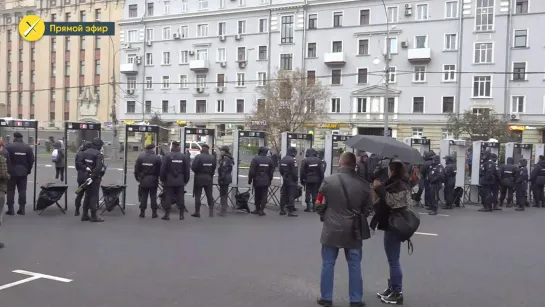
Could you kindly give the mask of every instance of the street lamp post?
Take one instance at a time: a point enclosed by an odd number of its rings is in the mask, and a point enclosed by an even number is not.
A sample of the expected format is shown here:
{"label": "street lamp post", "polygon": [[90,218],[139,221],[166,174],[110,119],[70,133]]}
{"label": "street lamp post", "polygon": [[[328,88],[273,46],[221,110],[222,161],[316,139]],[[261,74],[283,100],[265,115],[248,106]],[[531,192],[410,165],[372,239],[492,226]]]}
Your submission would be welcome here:
{"label": "street lamp post", "polygon": [[384,125],[384,136],[390,136],[389,127],[388,109],[389,105],[389,91],[390,69],[391,50],[390,33],[389,20],[388,11],[385,2],[382,0],[382,3],[385,11],[386,21],[386,52],[384,56],[385,64],[384,75],[385,73],[385,91],[383,107]]}

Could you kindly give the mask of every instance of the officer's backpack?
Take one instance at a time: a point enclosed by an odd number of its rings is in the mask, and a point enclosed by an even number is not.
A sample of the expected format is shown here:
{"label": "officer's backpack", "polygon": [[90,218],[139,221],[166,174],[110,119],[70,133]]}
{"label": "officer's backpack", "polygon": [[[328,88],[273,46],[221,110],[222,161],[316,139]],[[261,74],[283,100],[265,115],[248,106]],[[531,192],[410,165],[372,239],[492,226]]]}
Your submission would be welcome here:
{"label": "officer's backpack", "polygon": [[58,149],[54,149],[52,153],[52,162],[57,162],[59,157],[59,151]]}

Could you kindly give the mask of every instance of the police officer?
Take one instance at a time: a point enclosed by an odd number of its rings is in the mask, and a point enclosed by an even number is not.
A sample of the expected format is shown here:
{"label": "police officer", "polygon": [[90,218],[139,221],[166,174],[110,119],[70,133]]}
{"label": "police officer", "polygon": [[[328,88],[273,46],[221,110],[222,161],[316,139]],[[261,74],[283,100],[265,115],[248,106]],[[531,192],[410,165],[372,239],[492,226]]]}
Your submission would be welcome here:
{"label": "police officer", "polygon": [[189,182],[190,176],[190,158],[181,152],[181,147],[179,142],[173,141],[171,147],[171,151],[164,156],[161,162],[160,175],[160,179],[164,188],[164,194],[162,206],[165,212],[164,216],[161,218],[164,220],[170,220],[170,213],[173,199],[175,199],[180,213],[179,217],[180,221],[184,219],[185,206],[184,191],[185,185]]}
{"label": "police officer", "polygon": [[367,153],[363,151],[363,152],[360,153],[356,168],[357,172],[361,178],[367,181],[369,181],[368,170],[368,166],[367,162],[369,157],[368,157]]}
{"label": "police officer", "polygon": [[442,209],[452,209],[454,202],[454,190],[456,182],[456,175],[457,171],[454,164],[454,159],[450,156],[446,156],[445,161],[446,165],[444,169],[444,193],[445,205]]}
{"label": "police officer", "polygon": [[220,195],[220,216],[225,216],[228,204],[228,198],[229,186],[232,182],[232,173],[234,162],[234,160],[227,146],[221,146],[220,149],[220,159],[217,171],[218,175],[218,183]]}
{"label": "police officer", "polygon": [[281,191],[280,211],[280,215],[286,215],[286,207],[288,211],[288,216],[295,217],[298,215],[294,213],[295,197],[297,192],[298,174],[298,167],[296,159],[297,149],[293,147],[289,147],[287,150],[286,155],[281,159],[280,164],[280,173],[283,179]]}
{"label": "police officer", "polygon": [[268,191],[273,179],[274,173],[274,164],[271,158],[266,155],[269,150],[265,147],[260,147],[258,150],[258,155],[253,158],[250,165],[248,180],[248,184],[253,184],[255,209],[255,210],[250,213],[265,216],[264,210],[267,202]]}
{"label": "police officer", "polygon": [[308,156],[302,161],[300,169],[300,179],[301,185],[305,186],[305,199],[306,207],[305,212],[315,212],[315,203],[319,187],[319,185],[323,180],[324,175],[324,171],[322,168],[322,162],[318,155],[316,149],[311,148],[306,151]]}
{"label": "police officer", "polygon": [[215,173],[217,161],[209,152],[209,146],[205,143],[201,148],[201,153],[196,156],[191,166],[191,168],[195,174],[194,182],[195,211],[192,215],[193,217],[200,218],[201,197],[203,188],[205,193],[209,210],[209,217],[213,217],[214,213],[213,184],[213,178]]}
{"label": "police officer", "polygon": [[433,165],[433,157],[436,155],[432,152],[425,152],[423,156],[424,161],[424,165],[421,171],[421,173],[423,180],[423,187],[418,190],[417,195],[421,195],[424,191],[424,203],[425,207],[429,208],[432,202],[433,197],[432,189],[429,188],[430,183],[429,174],[433,168],[432,163]]}
{"label": "police officer", "polygon": [[506,207],[510,208],[512,206],[513,198],[513,193],[515,186],[516,176],[518,172],[517,166],[514,165],[514,160],[511,156],[506,161],[507,163],[501,166],[499,170],[500,178],[500,197],[499,206],[503,208],[503,203],[507,195],[507,203]]}
{"label": "police officer", "polygon": [[499,204],[499,200],[498,198],[500,189],[501,181],[501,177],[499,172],[499,168],[497,160],[498,158],[496,154],[492,152],[491,157],[492,162],[494,162],[496,170],[496,175],[495,173],[496,180],[495,184],[492,185],[492,196],[493,210],[503,210],[498,206]]}
{"label": "police officer", "polygon": [[528,179],[527,160],[522,158],[519,162],[519,166],[516,173],[515,180],[516,201],[518,208],[514,209],[517,211],[524,211],[527,204],[527,199]]}
{"label": "police officer", "polygon": [[[84,153],[87,149],[91,148],[91,142],[84,141],[77,154],[75,158],[75,168],[77,172],[77,179],[78,187],[84,184],[88,177],[88,173],[86,165],[84,158]],[[84,188],[76,195],[75,204],[76,209],[75,212],[75,216],[79,216],[83,197],[85,193]]]}
{"label": "police officer", "polygon": [[19,209],[16,214],[25,215],[26,196],[27,184],[27,176],[31,173],[35,158],[32,148],[27,144],[23,142],[23,137],[21,133],[16,132],[13,134],[14,138],[13,143],[7,144],[5,148],[9,155],[9,162],[8,169],[10,176],[7,187],[7,204],[8,210],[5,215],[14,215],[14,204],[15,190],[17,187],[18,193],[18,197]]}
{"label": "police officer", "polygon": [[442,186],[444,179],[444,169],[440,162],[440,157],[436,154],[432,159],[431,167],[428,174],[429,184],[425,191],[429,190],[430,197],[430,210],[429,215],[437,215],[438,209],[439,192]]}
{"label": "police officer", "polygon": [[151,202],[152,218],[158,218],[157,211],[158,208],[157,203],[157,194],[161,165],[161,159],[155,152],[155,144],[150,144],[145,147],[145,151],[140,154],[135,163],[134,170],[134,175],[136,180],[139,184],[140,208],[140,217],[144,218],[147,207],[148,195]]}
{"label": "police officer", "polygon": [[481,197],[483,205],[483,208],[479,209],[480,212],[492,212],[492,205],[493,201],[492,188],[496,183],[496,176],[497,172],[496,167],[494,162],[490,160],[492,154],[488,151],[485,151],[482,155],[482,160],[479,173],[479,181],[481,193]]}
{"label": "police officer", "polygon": [[[103,222],[103,220],[97,216],[97,207],[99,198],[101,179],[104,173],[104,162],[101,150],[104,142],[99,138],[95,138],[91,143],[90,148],[86,149],[83,154],[83,158],[85,166],[84,167],[88,172],[88,176],[92,181],[85,189],[85,196],[83,204],[83,212],[81,221],[99,222]],[[89,218],[89,211],[91,212],[91,216]]]}
{"label": "police officer", "polygon": [[530,176],[530,180],[532,187],[532,191],[534,199],[534,207],[540,207],[540,206],[545,208],[545,198],[544,194],[545,180],[545,157],[540,154],[538,164],[537,162],[532,171]]}

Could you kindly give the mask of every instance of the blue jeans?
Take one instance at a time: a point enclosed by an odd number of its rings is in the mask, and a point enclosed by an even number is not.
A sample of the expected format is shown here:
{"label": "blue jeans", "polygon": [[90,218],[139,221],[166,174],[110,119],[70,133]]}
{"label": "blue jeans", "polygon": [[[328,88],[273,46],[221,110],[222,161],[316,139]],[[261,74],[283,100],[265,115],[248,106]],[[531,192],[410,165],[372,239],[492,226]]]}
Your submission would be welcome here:
{"label": "blue jeans", "polygon": [[[362,248],[356,248],[354,249],[344,249],[346,260],[348,264],[349,280],[349,294],[350,302],[355,303],[363,302],[363,284],[361,267],[362,255]],[[339,248],[326,246],[322,246],[321,255],[322,253],[322,265],[320,289],[321,291],[321,299],[329,301],[333,301],[334,275],[334,269],[337,257],[339,252]]]}
{"label": "blue jeans", "polygon": [[384,247],[388,262],[390,270],[390,285],[393,291],[402,291],[402,280],[403,276],[400,261],[401,242],[397,236],[393,232],[385,231],[384,234]]}

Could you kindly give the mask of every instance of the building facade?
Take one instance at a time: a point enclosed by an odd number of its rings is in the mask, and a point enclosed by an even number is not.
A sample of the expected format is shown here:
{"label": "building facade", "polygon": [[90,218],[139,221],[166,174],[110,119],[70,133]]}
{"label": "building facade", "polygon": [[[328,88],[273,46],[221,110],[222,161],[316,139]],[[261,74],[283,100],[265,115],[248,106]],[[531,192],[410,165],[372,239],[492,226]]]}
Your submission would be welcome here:
{"label": "building facade", "polygon": [[111,121],[110,116],[113,96],[112,75],[119,67],[119,58],[115,58],[116,50],[119,50],[119,38],[112,37],[45,36],[35,42],[28,42],[22,39],[18,31],[18,25],[23,16],[31,14],[38,15],[45,21],[116,21],[122,18],[124,1],[56,0],[39,1],[31,0],[16,1],[0,0],[1,21],[0,30],[0,58],[2,70],[0,74],[0,103],[5,107],[3,116],[16,118],[35,119],[39,122],[40,128],[62,128],[64,121],[72,121],[83,120],[101,122]]}
{"label": "building facade", "polygon": [[[120,35],[121,42],[127,49],[123,51],[120,67],[123,99],[119,112],[122,119],[139,120],[151,113],[160,113],[163,119],[169,121],[183,120],[206,126],[243,125],[246,114],[251,112],[258,99],[255,89],[281,69],[301,69],[331,87],[330,122],[350,125],[340,130],[350,133],[381,134],[383,130],[383,105],[387,103],[393,137],[423,136],[434,139],[449,137],[445,124],[447,115],[470,109],[477,113],[491,109],[509,117],[513,124],[524,129],[522,136],[526,141],[542,142],[542,123],[545,119],[544,104],[545,57],[539,56],[545,45],[545,37],[531,34],[539,32],[539,19],[545,17],[545,2],[534,0],[498,0],[384,1],[338,1],[312,0],[304,1],[232,0],[158,1],[142,3],[135,0],[127,0]],[[389,47],[388,94],[386,90],[385,55]]]}

